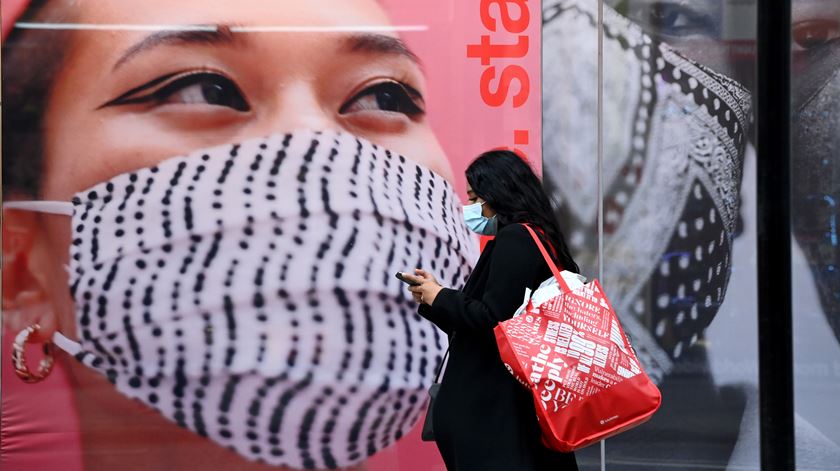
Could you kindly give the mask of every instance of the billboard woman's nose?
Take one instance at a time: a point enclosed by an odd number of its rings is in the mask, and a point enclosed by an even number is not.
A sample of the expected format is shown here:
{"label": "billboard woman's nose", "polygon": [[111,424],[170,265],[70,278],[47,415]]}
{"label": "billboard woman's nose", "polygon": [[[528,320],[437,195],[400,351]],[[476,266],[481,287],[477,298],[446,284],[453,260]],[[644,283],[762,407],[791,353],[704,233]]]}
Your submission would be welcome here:
{"label": "billboard woman's nose", "polygon": [[301,81],[296,83],[288,84],[279,89],[260,122],[262,134],[268,134],[274,132],[287,132],[306,129],[323,131],[332,130],[340,130],[341,128],[336,118],[338,110],[332,110],[322,101],[314,87],[309,83]]}

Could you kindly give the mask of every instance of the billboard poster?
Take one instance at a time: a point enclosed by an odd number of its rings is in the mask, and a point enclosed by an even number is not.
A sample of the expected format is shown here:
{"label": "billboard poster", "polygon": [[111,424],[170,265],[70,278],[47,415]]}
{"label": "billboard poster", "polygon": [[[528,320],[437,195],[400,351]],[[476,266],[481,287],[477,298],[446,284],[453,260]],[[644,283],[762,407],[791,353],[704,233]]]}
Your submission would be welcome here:
{"label": "billboard poster", "polygon": [[480,248],[461,220],[466,165],[482,151],[502,147],[515,149],[540,166],[540,4],[523,1],[441,0],[207,1],[2,1],[3,200],[19,204],[3,212],[2,411],[2,469],[319,469],[427,471],[444,469],[435,445],[419,441],[428,392],[448,340],[420,316],[394,272],[424,266],[452,286],[461,286]]}
{"label": "billboard poster", "polygon": [[[664,405],[649,423],[605,442],[606,469],[759,469],[760,425],[758,386],[757,200],[754,125],[756,2],[749,0],[676,2],[651,0],[605,1],[602,13],[590,0],[552,0],[543,2],[543,164],[546,181],[557,203],[556,211],[584,272],[598,274],[649,375],[658,382]],[[796,458],[798,469],[833,470],[840,459],[836,408],[826,408],[840,393],[837,292],[837,149],[838,5],[832,1],[795,0],[793,4],[792,171],[791,178]],[[598,449],[577,454],[582,469],[602,469]],[[598,69],[603,76],[603,135],[598,137]],[[600,166],[597,158],[599,139],[604,153]],[[603,36],[599,37],[598,18],[603,18]],[[599,38],[603,45],[602,60],[598,56]]]}

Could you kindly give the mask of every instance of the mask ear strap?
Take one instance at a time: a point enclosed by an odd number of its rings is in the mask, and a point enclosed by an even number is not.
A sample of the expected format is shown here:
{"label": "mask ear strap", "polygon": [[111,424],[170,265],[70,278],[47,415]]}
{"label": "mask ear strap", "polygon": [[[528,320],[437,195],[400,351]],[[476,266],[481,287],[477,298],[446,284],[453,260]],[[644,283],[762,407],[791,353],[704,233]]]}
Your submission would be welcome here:
{"label": "mask ear strap", "polygon": [[73,204],[69,202],[59,201],[10,201],[3,203],[3,209],[9,209],[24,210],[29,211],[52,214],[71,216],[73,215]]}
{"label": "mask ear strap", "polygon": [[82,351],[80,344],[74,341],[69,339],[59,332],[55,332],[52,337],[52,342],[62,350],[69,354],[74,356]]}
{"label": "mask ear strap", "polygon": [[102,358],[92,352],[84,350],[79,342],[69,339],[59,332],[55,332],[52,337],[52,343],[65,352],[70,355],[83,364],[92,368],[99,368],[103,362]]}

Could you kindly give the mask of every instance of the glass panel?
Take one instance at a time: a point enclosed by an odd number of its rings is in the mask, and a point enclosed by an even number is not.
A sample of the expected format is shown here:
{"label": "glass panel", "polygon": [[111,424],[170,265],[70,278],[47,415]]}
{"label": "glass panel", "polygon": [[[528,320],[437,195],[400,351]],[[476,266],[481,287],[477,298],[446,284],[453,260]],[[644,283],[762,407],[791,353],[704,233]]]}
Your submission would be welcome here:
{"label": "glass panel", "polygon": [[[608,469],[646,469],[754,467],[758,464],[756,294],[755,290],[754,153],[750,140],[751,96],[755,2],[733,1],[607,0],[604,43],[627,43],[620,54],[604,55],[604,77],[621,76],[631,62],[640,69],[624,76],[622,83],[634,83],[634,115],[624,116],[604,112],[605,148],[618,147],[616,152],[605,151],[605,178],[608,182],[605,197],[605,282],[627,323],[638,319],[647,333],[635,341],[668,358],[660,371],[654,369],[663,397],[663,406],[651,422],[607,442]],[[634,175],[633,182],[609,175],[610,168],[619,176]],[[604,95],[613,94],[611,84],[605,82]]]}
{"label": "glass panel", "polygon": [[840,3],[833,0],[794,0],[792,15],[792,71],[793,140],[791,201],[793,238],[792,263],[793,296],[795,431],[797,469],[834,470],[840,462],[840,409],[838,401],[840,394],[840,246],[838,242],[838,223],[840,199],[840,38]]}
{"label": "glass panel", "polygon": [[[649,423],[606,441],[607,469],[660,469],[739,466],[757,467],[758,431],[754,204],[754,152],[750,142],[751,96],[755,7],[752,1],[607,1],[603,11],[603,207],[603,253],[598,253],[597,163],[595,142],[584,137],[596,134],[597,64],[597,1],[549,2],[545,7],[544,44],[544,151],[547,176],[558,172],[553,190],[558,200],[558,213],[568,226],[584,235],[584,242],[573,247],[587,275],[599,275],[651,378],[660,385],[664,405]],[[552,141],[551,135],[565,136],[576,145]],[[603,257],[603,274],[596,273],[597,256]],[[550,56],[562,50],[561,61]]]}
{"label": "glass panel", "polygon": [[[597,132],[597,118],[594,112],[597,105],[597,76],[598,70],[597,29],[593,27],[594,10],[581,10],[582,5],[565,2],[548,1],[543,3],[543,170],[545,185],[552,199],[561,227],[565,234],[571,251],[583,274],[590,278],[597,274],[598,260],[598,231],[597,227],[598,197]],[[601,454],[598,444],[575,452],[580,470],[601,470]]]}

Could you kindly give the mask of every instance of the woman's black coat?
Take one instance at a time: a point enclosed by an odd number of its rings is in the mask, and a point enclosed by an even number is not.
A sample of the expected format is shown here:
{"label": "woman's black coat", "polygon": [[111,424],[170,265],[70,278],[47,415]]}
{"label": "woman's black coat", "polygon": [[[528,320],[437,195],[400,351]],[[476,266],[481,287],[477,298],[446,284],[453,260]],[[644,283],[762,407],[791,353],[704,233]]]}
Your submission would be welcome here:
{"label": "woman's black coat", "polygon": [[432,413],[436,442],[449,471],[564,471],[578,469],[573,454],[562,454],[548,450],[540,443],[540,432],[531,395],[506,369],[500,358],[492,329],[500,322],[510,318],[523,301],[526,287],[534,289],[552,274],[535,243],[525,228],[518,224],[511,224],[500,229],[495,239],[487,243],[462,292],[444,287],[430,306],[422,304],[418,312],[451,336],[449,359]]}

